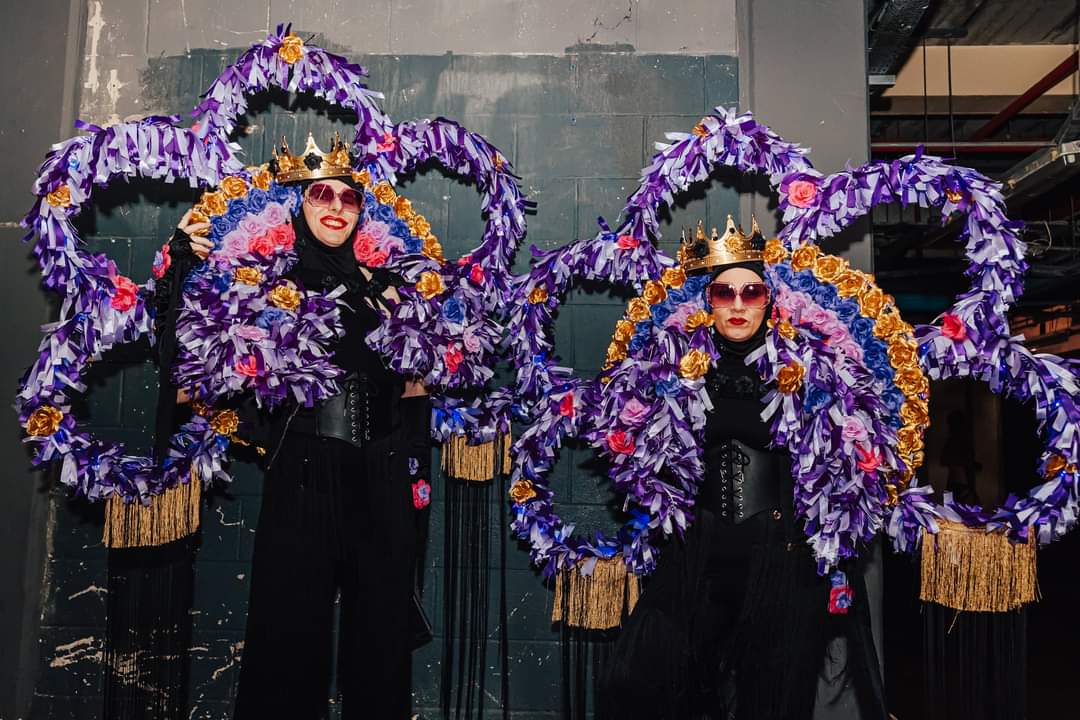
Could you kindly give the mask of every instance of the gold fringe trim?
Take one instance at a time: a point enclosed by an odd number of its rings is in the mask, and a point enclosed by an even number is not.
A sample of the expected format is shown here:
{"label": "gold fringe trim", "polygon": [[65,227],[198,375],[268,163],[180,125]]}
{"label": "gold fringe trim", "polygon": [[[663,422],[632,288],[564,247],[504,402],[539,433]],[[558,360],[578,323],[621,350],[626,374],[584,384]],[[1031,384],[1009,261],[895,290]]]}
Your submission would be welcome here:
{"label": "gold fringe trim", "polygon": [[510,433],[505,433],[497,436],[494,441],[470,446],[466,435],[455,435],[442,445],[442,469],[446,475],[458,479],[476,482],[486,482],[492,480],[496,474],[509,472],[511,439]]}
{"label": "gold fringe trim", "polygon": [[1003,530],[988,533],[985,529],[967,527],[959,523],[942,522],[940,531],[934,534],[924,531],[921,560],[921,584],[920,599],[962,611],[987,612],[1004,612],[1014,610],[1039,599],[1034,531],[1030,532],[1026,544],[1011,543]]}
{"label": "gold fringe trim", "polygon": [[193,473],[189,483],[181,483],[152,498],[150,505],[145,506],[138,502],[125,502],[123,498],[114,495],[107,500],[103,541],[108,548],[129,548],[162,545],[189,536],[198,530],[200,518],[201,484]]}
{"label": "gold fringe trim", "polygon": [[556,574],[554,605],[552,613],[552,622],[564,621],[563,611],[566,607],[565,621],[569,626],[603,630],[620,626],[624,615],[632,612],[640,596],[639,578],[628,571],[621,555],[613,558],[597,560],[591,575],[584,577],[576,566]]}

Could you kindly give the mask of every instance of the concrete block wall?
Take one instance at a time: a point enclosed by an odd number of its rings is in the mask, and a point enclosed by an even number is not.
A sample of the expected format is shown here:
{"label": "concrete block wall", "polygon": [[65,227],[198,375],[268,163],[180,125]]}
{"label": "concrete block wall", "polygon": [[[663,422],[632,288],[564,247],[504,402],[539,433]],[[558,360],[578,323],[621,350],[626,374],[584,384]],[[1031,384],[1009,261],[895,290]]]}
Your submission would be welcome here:
{"label": "concrete block wall", "polygon": [[[86,39],[81,66],[80,116],[100,123],[142,114],[186,112],[200,92],[248,43],[261,39],[272,24],[291,21],[312,42],[343,53],[369,69],[370,86],[386,93],[384,109],[395,119],[444,115],[488,136],[514,164],[526,195],[539,204],[526,242],[547,249],[596,232],[598,214],[614,222],[641,169],[666,130],[687,130],[714,105],[739,103],[734,3],[697,0],[668,4],[640,2],[407,2],[392,0],[365,3],[246,1],[235,3],[91,0],[86,7]],[[101,511],[72,501],[54,492],[33,718],[89,718],[101,715],[101,653],[105,600],[105,552],[100,544]],[[242,648],[253,535],[258,516],[260,479],[254,467],[234,466],[238,478],[206,500],[197,559],[191,682],[193,718],[229,718]],[[507,584],[512,617],[510,698],[499,697],[495,644],[489,649],[488,708],[508,702],[516,718],[556,717],[559,709],[560,655],[550,618],[550,596],[529,566],[527,553],[510,541]],[[84,233],[92,248],[105,250],[135,279],[147,276],[152,256],[194,195],[185,189],[134,184],[100,193],[95,211],[83,220]],[[100,434],[149,447],[156,380],[148,364],[122,353],[99,365],[80,416]],[[626,296],[617,291],[576,289],[569,296],[557,322],[557,352],[582,375],[595,374]],[[429,219],[451,257],[463,253],[478,240],[482,224],[475,189],[437,172],[407,179],[401,189]],[[298,139],[310,129],[322,136],[353,121],[319,106],[277,98],[280,102],[254,102],[239,139],[252,162],[262,161],[281,134]],[[585,466],[589,454],[569,446],[552,474],[564,514],[583,528],[615,528],[609,492]],[[665,218],[665,248],[672,250],[679,226],[721,224],[726,213],[739,213],[735,179],[720,176],[688,197]],[[437,477],[425,604],[441,634],[443,480]],[[416,706],[427,709],[437,705],[441,636],[415,656]],[[496,522],[492,542],[496,549],[507,528]],[[517,268],[527,267],[528,247],[519,251]]]}

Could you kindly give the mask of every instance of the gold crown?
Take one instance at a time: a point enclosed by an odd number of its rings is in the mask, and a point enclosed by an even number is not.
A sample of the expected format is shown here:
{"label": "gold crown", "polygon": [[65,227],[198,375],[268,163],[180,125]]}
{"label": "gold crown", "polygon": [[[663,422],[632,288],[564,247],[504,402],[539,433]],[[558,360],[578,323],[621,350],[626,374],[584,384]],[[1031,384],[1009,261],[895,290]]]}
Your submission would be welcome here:
{"label": "gold crown", "polygon": [[299,156],[291,154],[287,141],[283,136],[280,149],[276,147],[272,150],[273,158],[270,167],[277,183],[287,183],[322,178],[348,177],[352,175],[353,170],[348,150],[338,133],[334,135],[329,152],[324,153],[317,145],[309,131],[305,148]]}
{"label": "gold crown", "polygon": [[681,245],[678,252],[678,260],[684,271],[688,272],[719,267],[747,261],[759,261],[763,259],[764,241],[755,217],[752,221],[751,235],[746,235],[735,223],[731,215],[728,215],[725,233],[721,236],[714,226],[710,237],[706,237],[702,221],[698,221],[696,232],[690,235],[684,230],[681,234]]}

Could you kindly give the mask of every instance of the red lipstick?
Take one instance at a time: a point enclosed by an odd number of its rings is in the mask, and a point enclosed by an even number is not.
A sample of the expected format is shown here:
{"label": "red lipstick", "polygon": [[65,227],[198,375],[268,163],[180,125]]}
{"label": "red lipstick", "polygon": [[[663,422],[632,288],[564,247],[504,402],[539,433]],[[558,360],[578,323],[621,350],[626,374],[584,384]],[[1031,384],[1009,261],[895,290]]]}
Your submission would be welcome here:
{"label": "red lipstick", "polygon": [[738,317],[729,318],[728,323],[735,326],[740,326],[748,324],[748,320],[744,318]]}
{"label": "red lipstick", "polygon": [[325,227],[334,230],[340,230],[345,228],[348,224],[345,219],[337,216],[328,215],[322,217],[319,222]]}

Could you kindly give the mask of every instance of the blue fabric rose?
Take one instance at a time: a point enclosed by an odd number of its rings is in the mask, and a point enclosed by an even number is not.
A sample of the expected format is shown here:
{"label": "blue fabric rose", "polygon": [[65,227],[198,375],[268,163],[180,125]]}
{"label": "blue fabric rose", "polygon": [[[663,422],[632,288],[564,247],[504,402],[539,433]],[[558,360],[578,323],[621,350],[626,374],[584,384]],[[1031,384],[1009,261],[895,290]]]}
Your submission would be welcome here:
{"label": "blue fabric rose", "polygon": [[450,323],[459,324],[464,320],[465,314],[465,309],[463,304],[457,297],[451,297],[443,303],[441,312],[444,318]]}
{"label": "blue fabric rose", "polygon": [[801,271],[793,276],[791,283],[797,290],[808,293],[812,291],[818,284],[811,271]]}
{"label": "blue fabric rose", "polygon": [[684,287],[676,289],[672,289],[668,291],[668,299],[672,304],[677,305],[687,301],[693,295],[687,292],[685,284]]}
{"label": "blue fabric rose", "polygon": [[851,333],[854,338],[859,344],[864,346],[872,337],[872,333],[874,325],[873,321],[865,317],[858,317],[852,321],[850,327]]}
{"label": "blue fabric rose", "polygon": [[642,333],[647,334],[651,333],[652,327],[651,320],[644,320],[636,323],[635,326],[635,333],[640,334]]}
{"label": "blue fabric rose", "polygon": [[235,228],[235,222],[231,221],[227,215],[219,215],[211,218],[212,231],[218,239],[222,238]]}
{"label": "blue fabric rose", "polygon": [[252,188],[247,195],[247,204],[250,210],[256,213],[260,212],[265,208],[269,201],[269,197],[266,191],[256,188]]}
{"label": "blue fabric rose", "polygon": [[628,348],[631,353],[637,353],[645,347],[648,341],[648,334],[636,333],[631,339],[628,345]]}
{"label": "blue fabric rose", "polygon": [[213,278],[213,287],[219,292],[224,292],[232,286],[233,280],[232,274],[224,272],[222,273],[217,273]]}
{"label": "blue fabric rose", "polygon": [[876,378],[884,380],[888,379],[892,373],[885,346],[880,343],[871,343],[864,351],[864,360],[866,364],[871,370]]}
{"label": "blue fabric rose", "polygon": [[654,323],[659,326],[662,326],[664,322],[672,313],[672,306],[666,303],[662,304],[659,304],[652,307],[652,315]]}
{"label": "blue fabric rose", "polygon": [[811,295],[815,302],[824,308],[831,309],[838,298],[837,291],[832,285],[822,284],[815,288]]}
{"label": "blue fabric rose", "polygon": [[270,186],[269,194],[272,200],[282,204],[286,204],[290,198],[295,197],[293,194],[294,190],[287,186],[275,183]]}
{"label": "blue fabric rose", "polygon": [[669,375],[668,377],[660,380],[655,383],[655,390],[658,396],[669,397],[677,395],[681,389],[681,383],[677,377],[673,375]]}
{"label": "blue fabric rose", "polygon": [[260,312],[256,319],[256,325],[264,330],[270,331],[274,327],[280,323],[288,314],[284,311],[275,307],[271,307],[265,309]]}
{"label": "blue fabric rose", "polygon": [[374,214],[376,219],[382,222],[389,224],[398,218],[397,217],[392,207],[388,205],[379,205]]}
{"label": "blue fabric rose", "polygon": [[840,300],[833,309],[836,313],[838,319],[846,325],[850,325],[853,320],[859,315],[859,310],[857,305],[854,301],[848,300]]}
{"label": "blue fabric rose", "polygon": [[804,410],[810,413],[816,413],[829,404],[831,397],[830,393],[824,389],[816,385],[811,385],[807,393],[804,403]]}
{"label": "blue fabric rose", "polygon": [[898,413],[902,404],[905,399],[904,395],[898,389],[894,388],[884,392],[882,395],[882,399],[886,407],[893,413]]}
{"label": "blue fabric rose", "polygon": [[373,193],[369,191],[365,191],[364,196],[365,209],[373,211],[379,204],[377,198]]}
{"label": "blue fabric rose", "polygon": [[390,233],[395,236],[404,239],[409,237],[409,229],[407,224],[399,219],[394,219],[389,225]]}
{"label": "blue fabric rose", "polygon": [[773,269],[774,274],[782,281],[790,285],[794,274],[793,273],[790,266],[783,264],[774,266]]}
{"label": "blue fabric rose", "polygon": [[234,199],[229,201],[227,215],[229,219],[235,223],[237,223],[250,213],[249,209],[243,199]]}
{"label": "blue fabric rose", "polygon": [[418,253],[422,251],[423,247],[423,243],[420,239],[410,235],[405,240],[404,245],[407,253]]}

